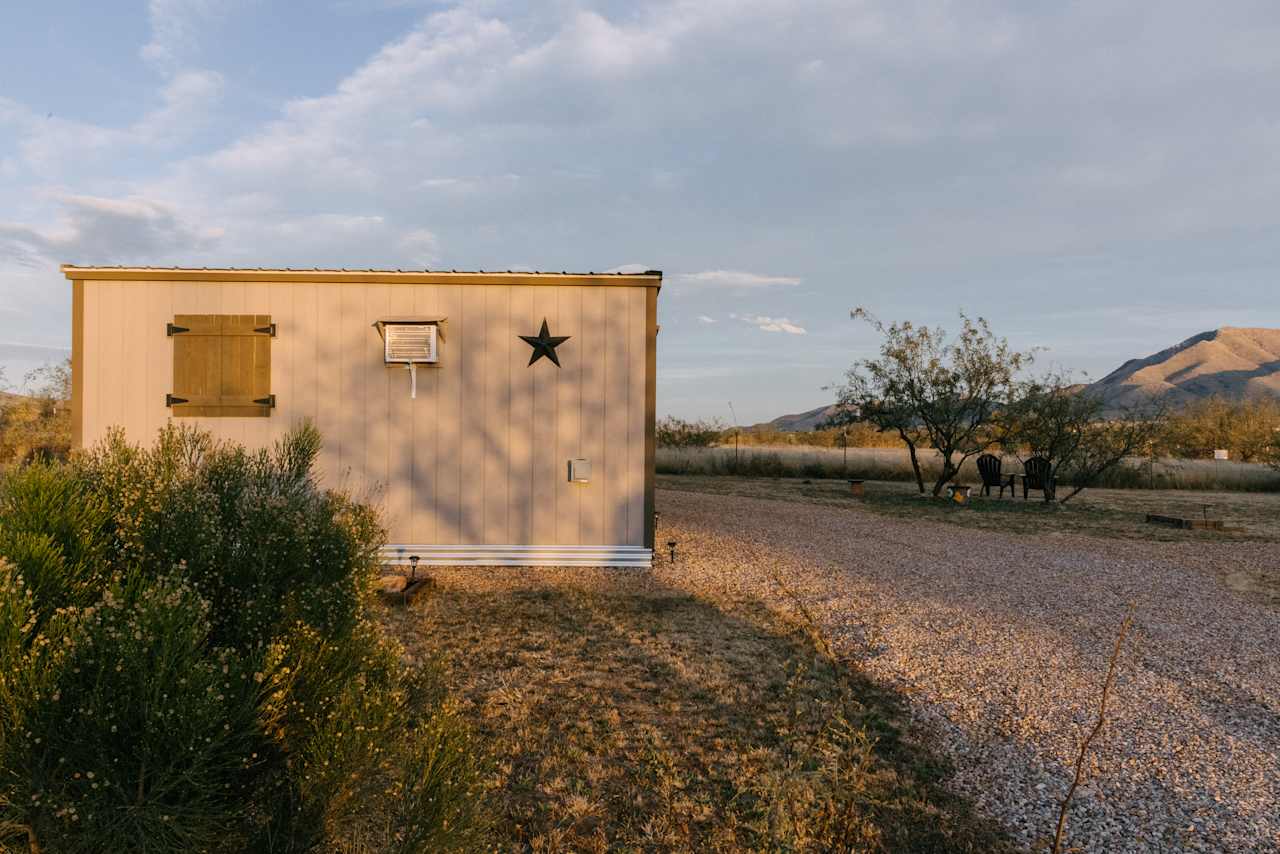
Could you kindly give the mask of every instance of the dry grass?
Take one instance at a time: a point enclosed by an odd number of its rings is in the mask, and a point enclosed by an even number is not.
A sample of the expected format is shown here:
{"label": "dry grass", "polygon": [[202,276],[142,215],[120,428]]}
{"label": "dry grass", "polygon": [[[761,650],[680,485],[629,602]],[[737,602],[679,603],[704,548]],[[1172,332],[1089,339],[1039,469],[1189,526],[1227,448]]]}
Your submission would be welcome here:
{"label": "dry grass", "polygon": [[410,608],[388,613],[393,629],[416,655],[444,658],[452,685],[495,754],[490,787],[500,815],[501,849],[521,851],[1002,851],[1008,846],[1001,834],[938,785],[944,769],[926,749],[903,734],[901,700],[848,668],[818,654],[811,640],[790,621],[755,601],[715,600],[658,584],[649,572],[586,570],[433,570],[433,593]]}
{"label": "dry grass", "polygon": [[[1280,541],[1280,495],[1263,493],[1193,492],[1170,490],[1131,490],[1091,489],[1080,494],[1063,507],[1046,506],[1033,495],[1031,500],[991,498],[976,497],[968,507],[959,507],[946,500],[919,497],[913,484],[871,481],[865,484],[866,496],[861,499],[852,496],[844,480],[659,475],[658,482],[665,489],[766,498],[841,506],[855,506],[877,513],[902,518],[945,522],[970,527],[1037,536],[1069,534],[1169,542]],[[1171,529],[1145,523],[1147,513],[1193,518],[1220,519],[1244,531],[1234,533]]]}
{"label": "dry grass", "polygon": [[[744,446],[737,453],[731,445],[689,449],[658,448],[656,469],[663,474],[821,478],[854,477],[868,480],[913,481],[914,477],[906,448],[849,448],[846,455],[842,448],[803,446]],[[1133,489],[1273,492],[1280,491],[1280,472],[1262,464],[1227,461],[1164,459],[1154,463],[1137,458],[1107,473],[1103,485]],[[939,468],[937,453],[921,448],[922,469],[930,485]],[[960,482],[980,482],[974,459],[968,460],[959,475]],[[1021,472],[1021,464],[1010,456],[1005,463],[1006,472]]]}

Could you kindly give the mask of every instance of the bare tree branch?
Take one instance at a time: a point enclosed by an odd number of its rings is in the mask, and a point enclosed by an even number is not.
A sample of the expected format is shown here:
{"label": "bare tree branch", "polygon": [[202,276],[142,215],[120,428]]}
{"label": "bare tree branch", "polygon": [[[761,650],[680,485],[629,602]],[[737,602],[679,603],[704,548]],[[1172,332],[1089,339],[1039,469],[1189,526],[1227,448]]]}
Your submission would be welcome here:
{"label": "bare tree branch", "polygon": [[1123,644],[1132,626],[1135,608],[1135,604],[1131,602],[1121,623],[1110,659],[1101,695],[1097,719],[1093,727],[1081,743],[1074,767],[1073,779],[1061,803],[1055,834],[1051,849],[1051,854],[1061,854],[1067,816],[1071,802],[1084,777],[1084,762],[1089,748],[1104,726],[1109,698],[1115,682],[1118,664]]}

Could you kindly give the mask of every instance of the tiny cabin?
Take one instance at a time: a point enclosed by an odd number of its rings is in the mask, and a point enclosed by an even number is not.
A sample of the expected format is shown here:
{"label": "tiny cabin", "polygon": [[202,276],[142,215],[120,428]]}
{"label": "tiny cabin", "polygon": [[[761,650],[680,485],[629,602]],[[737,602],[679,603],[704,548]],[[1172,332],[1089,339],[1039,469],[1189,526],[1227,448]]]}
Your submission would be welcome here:
{"label": "tiny cabin", "polygon": [[324,484],[343,488],[379,506],[387,529],[386,562],[427,564],[650,566],[654,535],[656,305],[662,273],[611,274],[63,267],[73,292],[72,396],[74,445],[91,446],[117,427],[133,442],[148,443],[174,419],[251,448],[268,446],[305,419],[316,425],[325,439],[317,471]]}

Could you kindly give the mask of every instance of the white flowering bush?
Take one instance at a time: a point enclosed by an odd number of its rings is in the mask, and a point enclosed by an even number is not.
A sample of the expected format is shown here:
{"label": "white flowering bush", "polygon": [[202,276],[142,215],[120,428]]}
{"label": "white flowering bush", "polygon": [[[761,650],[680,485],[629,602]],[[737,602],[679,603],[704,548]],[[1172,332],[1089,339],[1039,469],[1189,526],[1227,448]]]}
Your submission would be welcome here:
{"label": "white flowering bush", "polygon": [[[141,839],[161,850],[196,850],[212,846],[226,830],[225,817],[242,798],[262,760],[255,756],[260,684],[255,683],[241,653],[209,646],[209,605],[184,579],[173,577],[147,579],[137,572],[109,581],[96,605],[60,607],[41,631],[13,650],[22,666],[5,671],[31,681],[5,696],[20,710],[19,729],[4,734],[5,769],[22,769],[5,799],[25,807],[28,837],[57,843],[56,850],[132,850]],[[33,622],[33,601],[12,565],[0,567],[6,611],[26,610],[27,624]]]}
{"label": "white flowering bush", "polygon": [[370,613],[380,529],[374,514],[341,494],[318,489],[310,474],[320,437],[309,427],[295,432],[270,453],[251,454],[189,429],[168,428],[152,448],[131,447],[118,436],[64,464],[38,464],[10,473],[0,485],[0,850],[85,851],[425,851],[469,848],[480,840],[475,760],[467,734],[431,672],[411,671]]}

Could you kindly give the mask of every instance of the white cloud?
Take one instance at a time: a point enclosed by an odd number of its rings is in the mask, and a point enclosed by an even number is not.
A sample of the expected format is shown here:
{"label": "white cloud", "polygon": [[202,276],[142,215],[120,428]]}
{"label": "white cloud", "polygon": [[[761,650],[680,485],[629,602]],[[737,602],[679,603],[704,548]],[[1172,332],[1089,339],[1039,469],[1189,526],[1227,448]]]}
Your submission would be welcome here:
{"label": "white cloud", "polygon": [[224,78],[214,71],[190,70],[175,73],[159,91],[159,104],[128,125],[111,127],[36,112],[17,102],[0,97],[0,125],[12,125],[18,132],[17,157],[6,158],[5,170],[26,171],[28,177],[37,177],[62,184],[71,176],[98,169],[108,174],[124,156],[146,152],[148,157],[156,157],[157,152],[172,149],[215,121],[215,108],[224,94]]}
{"label": "white cloud", "polygon": [[794,335],[807,335],[807,330],[788,319],[784,317],[777,318],[760,315],[745,314],[747,315],[730,314],[731,318],[739,320],[766,332],[781,332]]}
{"label": "white cloud", "polygon": [[129,133],[137,143],[185,137],[193,131],[205,127],[212,119],[211,110],[223,95],[224,77],[217,72],[206,70],[187,70],[176,73],[165,85],[161,93],[162,103],[160,107],[146,114],[130,128]]}
{"label": "white cloud", "polygon": [[69,195],[59,198],[64,213],[55,226],[45,229],[0,222],[0,260],[7,258],[21,266],[55,266],[58,262],[97,263],[159,262],[163,259],[175,264],[191,253],[207,249],[223,235],[220,228],[191,224],[171,207],[158,201],[137,197],[115,199],[81,195]]}
{"label": "white cloud", "polygon": [[400,240],[400,246],[412,259],[415,263],[425,268],[429,268],[439,262],[440,241],[436,234],[426,229],[414,229],[403,236]]}
{"label": "white cloud", "polygon": [[672,16],[665,22],[627,26],[615,24],[597,12],[583,10],[574,14],[556,36],[515,58],[513,64],[516,69],[527,71],[567,65],[580,72],[599,77],[617,77],[665,62],[672,49],[672,41],[683,27],[679,16]]}
{"label": "white cloud", "polygon": [[197,46],[201,33],[228,4],[228,0],[148,0],[148,11],[151,31],[150,40],[138,51],[142,59],[161,71],[168,72],[175,70],[192,52]]}
{"label": "white cloud", "polygon": [[[0,303],[11,309],[29,294],[56,293],[63,303],[31,305],[23,323],[44,324],[51,341],[66,334],[65,293],[48,260],[120,260],[299,265],[591,268],[625,257],[651,260],[614,269],[694,271],[668,277],[687,317],[724,318],[736,306],[814,317],[848,302],[849,281],[874,281],[880,311],[902,317],[964,294],[1015,290],[1022,299],[993,308],[1042,338],[1054,330],[1042,307],[1067,292],[1090,304],[1196,305],[1207,289],[1239,296],[1240,305],[1268,305],[1275,248],[1259,237],[1273,223],[1280,168],[1275,116],[1280,8],[1245,4],[1208,18],[1189,0],[1161,6],[949,4],[925,0],[586,0],[539,4],[495,0],[347,0],[347,6],[422,5],[422,19],[353,66],[347,50],[323,51],[283,73],[291,52],[247,58],[228,43],[217,73],[198,70],[243,0],[149,0],[153,28],[145,55],[163,77],[159,86],[126,91],[129,69],[74,55],[70,69],[89,99],[137,105],[97,124],[78,113],[0,99],[0,248],[10,263],[43,269],[43,280],[19,270],[0,282]],[[348,39],[338,28],[366,24],[323,3],[287,12],[316,37],[360,44],[393,16]],[[1084,338],[1106,344],[1087,366],[1101,374],[1132,354],[1109,319]],[[67,192],[135,207],[107,212],[61,201]],[[786,335],[804,328],[789,319],[751,316],[753,326]],[[705,359],[716,360],[706,327],[699,319],[686,326]],[[724,299],[735,294],[787,296],[782,304]],[[294,99],[261,119],[279,92]],[[126,48],[114,60],[137,63]]]}
{"label": "white cloud", "polygon": [[700,315],[696,318],[699,322],[705,325],[711,325],[717,323],[716,319],[706,315]]}
{"label": "white cloud", "polygon": [[756,289],[774,287],[791,287],[799,285],[802,280],[797,277],[787,276],[765,275],[742,271],[726,270],[710,270],[701,272],[680,274],[676,277],[679,281],[710,288]]}

